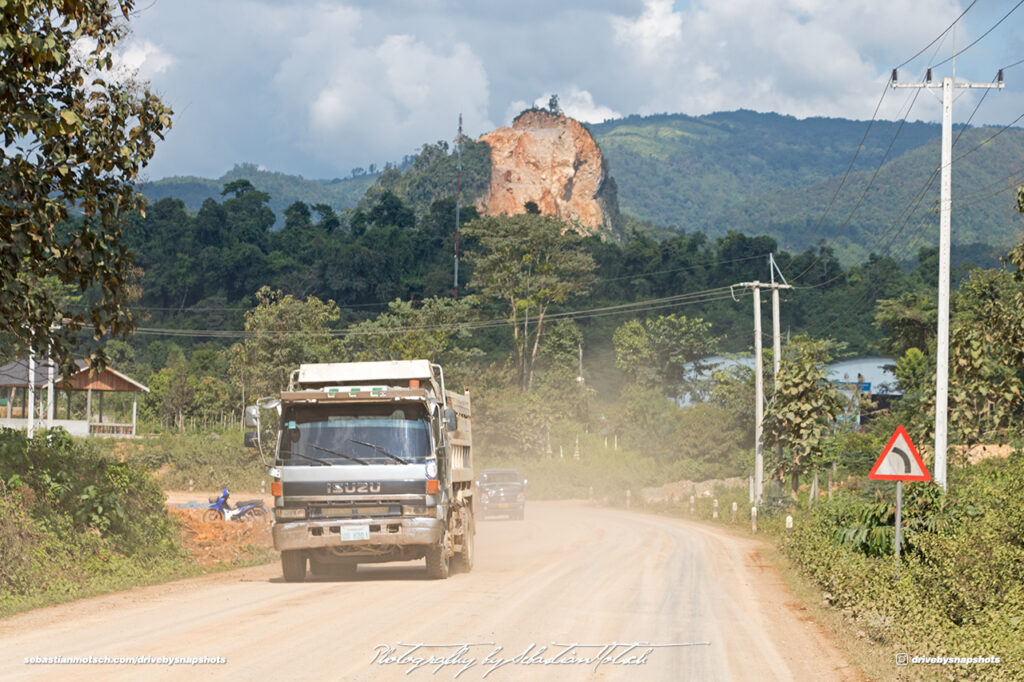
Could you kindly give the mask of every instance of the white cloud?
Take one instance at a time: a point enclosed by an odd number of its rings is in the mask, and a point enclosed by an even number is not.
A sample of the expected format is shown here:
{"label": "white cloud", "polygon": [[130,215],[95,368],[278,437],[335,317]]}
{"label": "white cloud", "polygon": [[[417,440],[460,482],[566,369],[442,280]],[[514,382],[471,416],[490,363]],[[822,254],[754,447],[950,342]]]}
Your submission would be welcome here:
{"label": "white cloud", "polygon": [[616,37],[621,42],[629,45],[634,49],[646,60],[655,60],[662,50],[678,43],[682,36],[683,15],[673,11],[673,0],[645,0],[644,10],[640,16],[633,20],[622,17],[612,17],[612,23]]}
{"label": "white cloud", "polygon": [[[645,0],[642,11],[634,17],[610,16],[616,46],[622,51],[634,78],[644,86],[634,110],[645,113],[681,111],[690,114],[744,108],[806,116],[868,117],[872,112],[890,68],[912,54],[907,45],[924,46],[940,33],[959,12],[954,0],[942,0],[940,8],[921,0],[891,0],[885,3],[863,0],[835,3],[828,0],[783,0],[775,3],[758,0],[697,0],[684,9],[675,10],[672,0]],[[892,63],[876,63],[891,55]]]}
{"label": "white cloud", "polygon": [[376,37],[366,34],[364,17],[357,10],[319,7],[299,33],[291,37],[287,52],[272,80],[284,107],[294,108],[302,146],[319,158],[360,158],[379,163],[399,159],[426,141],[455,138],[458,114],[463,113],[467,134],[479,134],[493,127],[487,116],[488,78],[482,62],[465,42],[431,44],[407,34],[392,34]]}
{"label": "white cloud", "polygon": [[[399,160],[425,142],[453,138],[458,114],[465,114],[465,132],[475,137],[534,103],[546,106],[549,92],[557,92],[567,113],[589,122],[620,114],[678,112],[694,115],[743,108],[803,116],[871,117],[891,68],[923,48],[961,14],[968,0],[684,0],[568,0],[558,3],[524,0],[514,3],[454,3],[448,0],[175,0],[146,4],[131,21],[132,34],[118,47],[124,65],[138,70],[175,111],[174,126],[153,162],[152,174],[221,174],[236,161],[257,158],[271,168],[318,177],[343,176],[353,167]],[[969,80],[988,80],[999,66],[1018,60],[1024,33],[1009,20],[957,61],[957,72]],[[988,98],[973,123],[1007,123],[1024,108],[1009,71],[1007,91]],[[967,45],[1002,17],[1007,9],[980,2],[964,15],[956,36],[957,46]],[[952,36],[900,71],[902,79],[921,78],[924,65],[950,55]],[[888,90],[880,116],[892,119],[913,93]],[[940,111],[931,98],[920,96],[910,117],[937,120]],[[967,111],[968,93],[954,111]]]}
{"label": "white cloud", "polygon": [[[609,119],[619,118],[623,115],[607,106],[596,104],[592,94],[588,91],[574,86],[569,89],[567,94],[557,93],[559,97],[559,106],[566,115],[574,119],[588,123],[599,123]],[[522,100],[515,100],[507,107],[505,121],[509,122],[522,111],[530,107],[547,108],[552,92],[545,92],[534,100],[532,105]]]}
{"label": "white cloud", "polygon": [[141,43],[131,43],[126,49],[115,56],[114,68],[119,71],[124,71],[142,76],[148,79],[156,75],[163,73],[175,63],[176,58],[148,40]]}
{"label": "white cloud", "polygon": [[[96,70],[89,68],[94,77],[100,77],[108,81],[122,83],[136,79],[149,80],[152,76],[164,73],[175,63],[174,56],[149,41],[128,43],[123,49],[111,49],[112,64],[111,69]],[[95,66],[96,53],[98,42],[90,36],[83,36],[74,41],[71,48],[71,59],[88,67]]]}

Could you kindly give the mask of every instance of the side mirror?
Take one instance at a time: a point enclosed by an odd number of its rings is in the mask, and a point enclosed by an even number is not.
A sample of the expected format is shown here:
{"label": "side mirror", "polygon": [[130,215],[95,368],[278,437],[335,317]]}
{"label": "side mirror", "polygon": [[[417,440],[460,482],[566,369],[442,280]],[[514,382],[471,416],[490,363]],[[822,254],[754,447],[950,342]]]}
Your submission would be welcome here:
{"label": "side mirror", "polygon": [[256,405],[246,406],[244,413],[244,426],[247,428],[259,428],[259,409]]}
{"label": "side mirror", "polygon": [[255,449],[259,447],[258,436],[256,431],[248,431],[244,433],[244,447],[249,448]]}
{"label": "side mirror", "polygon": [[444,418],[447,431],[456,431],[458,428],[458,418],[454,408],[446,408],[444,412]]}

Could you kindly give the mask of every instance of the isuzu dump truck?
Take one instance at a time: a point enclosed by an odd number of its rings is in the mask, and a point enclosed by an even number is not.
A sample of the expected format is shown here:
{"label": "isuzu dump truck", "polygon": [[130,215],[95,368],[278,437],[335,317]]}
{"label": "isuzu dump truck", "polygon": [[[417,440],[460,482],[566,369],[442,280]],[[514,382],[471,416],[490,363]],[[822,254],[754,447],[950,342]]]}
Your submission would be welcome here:
{"label": "isuzu dump truck", "polygon": [[304,581],[308,568],[314,574],[354,577],[357,564],[425,559],[429,578],[446,579],[454,565],[465,572],[472,568],[474,536],[470,395],[446,392],[442,367],[425,360],[351,363],[305,364],[293,373],[287,390],[278,398],[265,398],[246,410],[246,423],[257,430],[246,438],[262,449],[261,409],[264,430],[276,420],[272,491],[274,498],[273,542],[280,555],[285,580]]}

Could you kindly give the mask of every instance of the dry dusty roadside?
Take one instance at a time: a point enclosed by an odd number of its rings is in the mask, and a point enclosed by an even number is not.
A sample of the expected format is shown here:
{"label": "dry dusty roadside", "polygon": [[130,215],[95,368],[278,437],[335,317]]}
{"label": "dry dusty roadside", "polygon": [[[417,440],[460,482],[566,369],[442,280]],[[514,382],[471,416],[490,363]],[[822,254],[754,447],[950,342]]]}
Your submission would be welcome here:
{"label": "dry dusty roadside", "polygon": [[[0,619],[0,679],[117,679],[162,678],[265,679],[275,677],[318,680],[451,679],[464,667],[460,680],[861,680],[826,634],[794,600],[774,568],[761,560],[762,543],[680,520],[565,503],[531,503],[526,522],[492,520],[479,525],[476,566],[473,572],[437,582],[425,580],[421,563],[361,566],[355,582],[320,579],[302,584],[282,583],[277,565],[263,566],[139,589]],[[25,656],[222,657],[227,663],[194,666],[138,665],[25,665]],[[553,659],[567,644],[577,659],[595,656],[602,645],[637,642],[656,645],[642,661],[596,664],[570,663],[568,655]],[[453,655],[464,644],[460,665],[413,668],[415,657]],[[417,649],[405,663],[389,662],[385,652],[397,657],[419,643],[444,646]],[[546,663],[511,658],[529,649]]]}

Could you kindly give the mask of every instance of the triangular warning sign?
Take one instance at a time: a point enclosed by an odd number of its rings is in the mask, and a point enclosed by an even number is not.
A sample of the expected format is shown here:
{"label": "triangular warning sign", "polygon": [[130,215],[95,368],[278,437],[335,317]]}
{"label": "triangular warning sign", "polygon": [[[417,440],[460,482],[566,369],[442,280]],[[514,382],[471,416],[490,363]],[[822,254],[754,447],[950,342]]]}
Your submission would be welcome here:
{"label": "triangular warning sign", "polygon": [[910,481],[929,481],[931,477],[920,456],[903,425],[899,425],[868,475],[868,479],[879,480]]}

